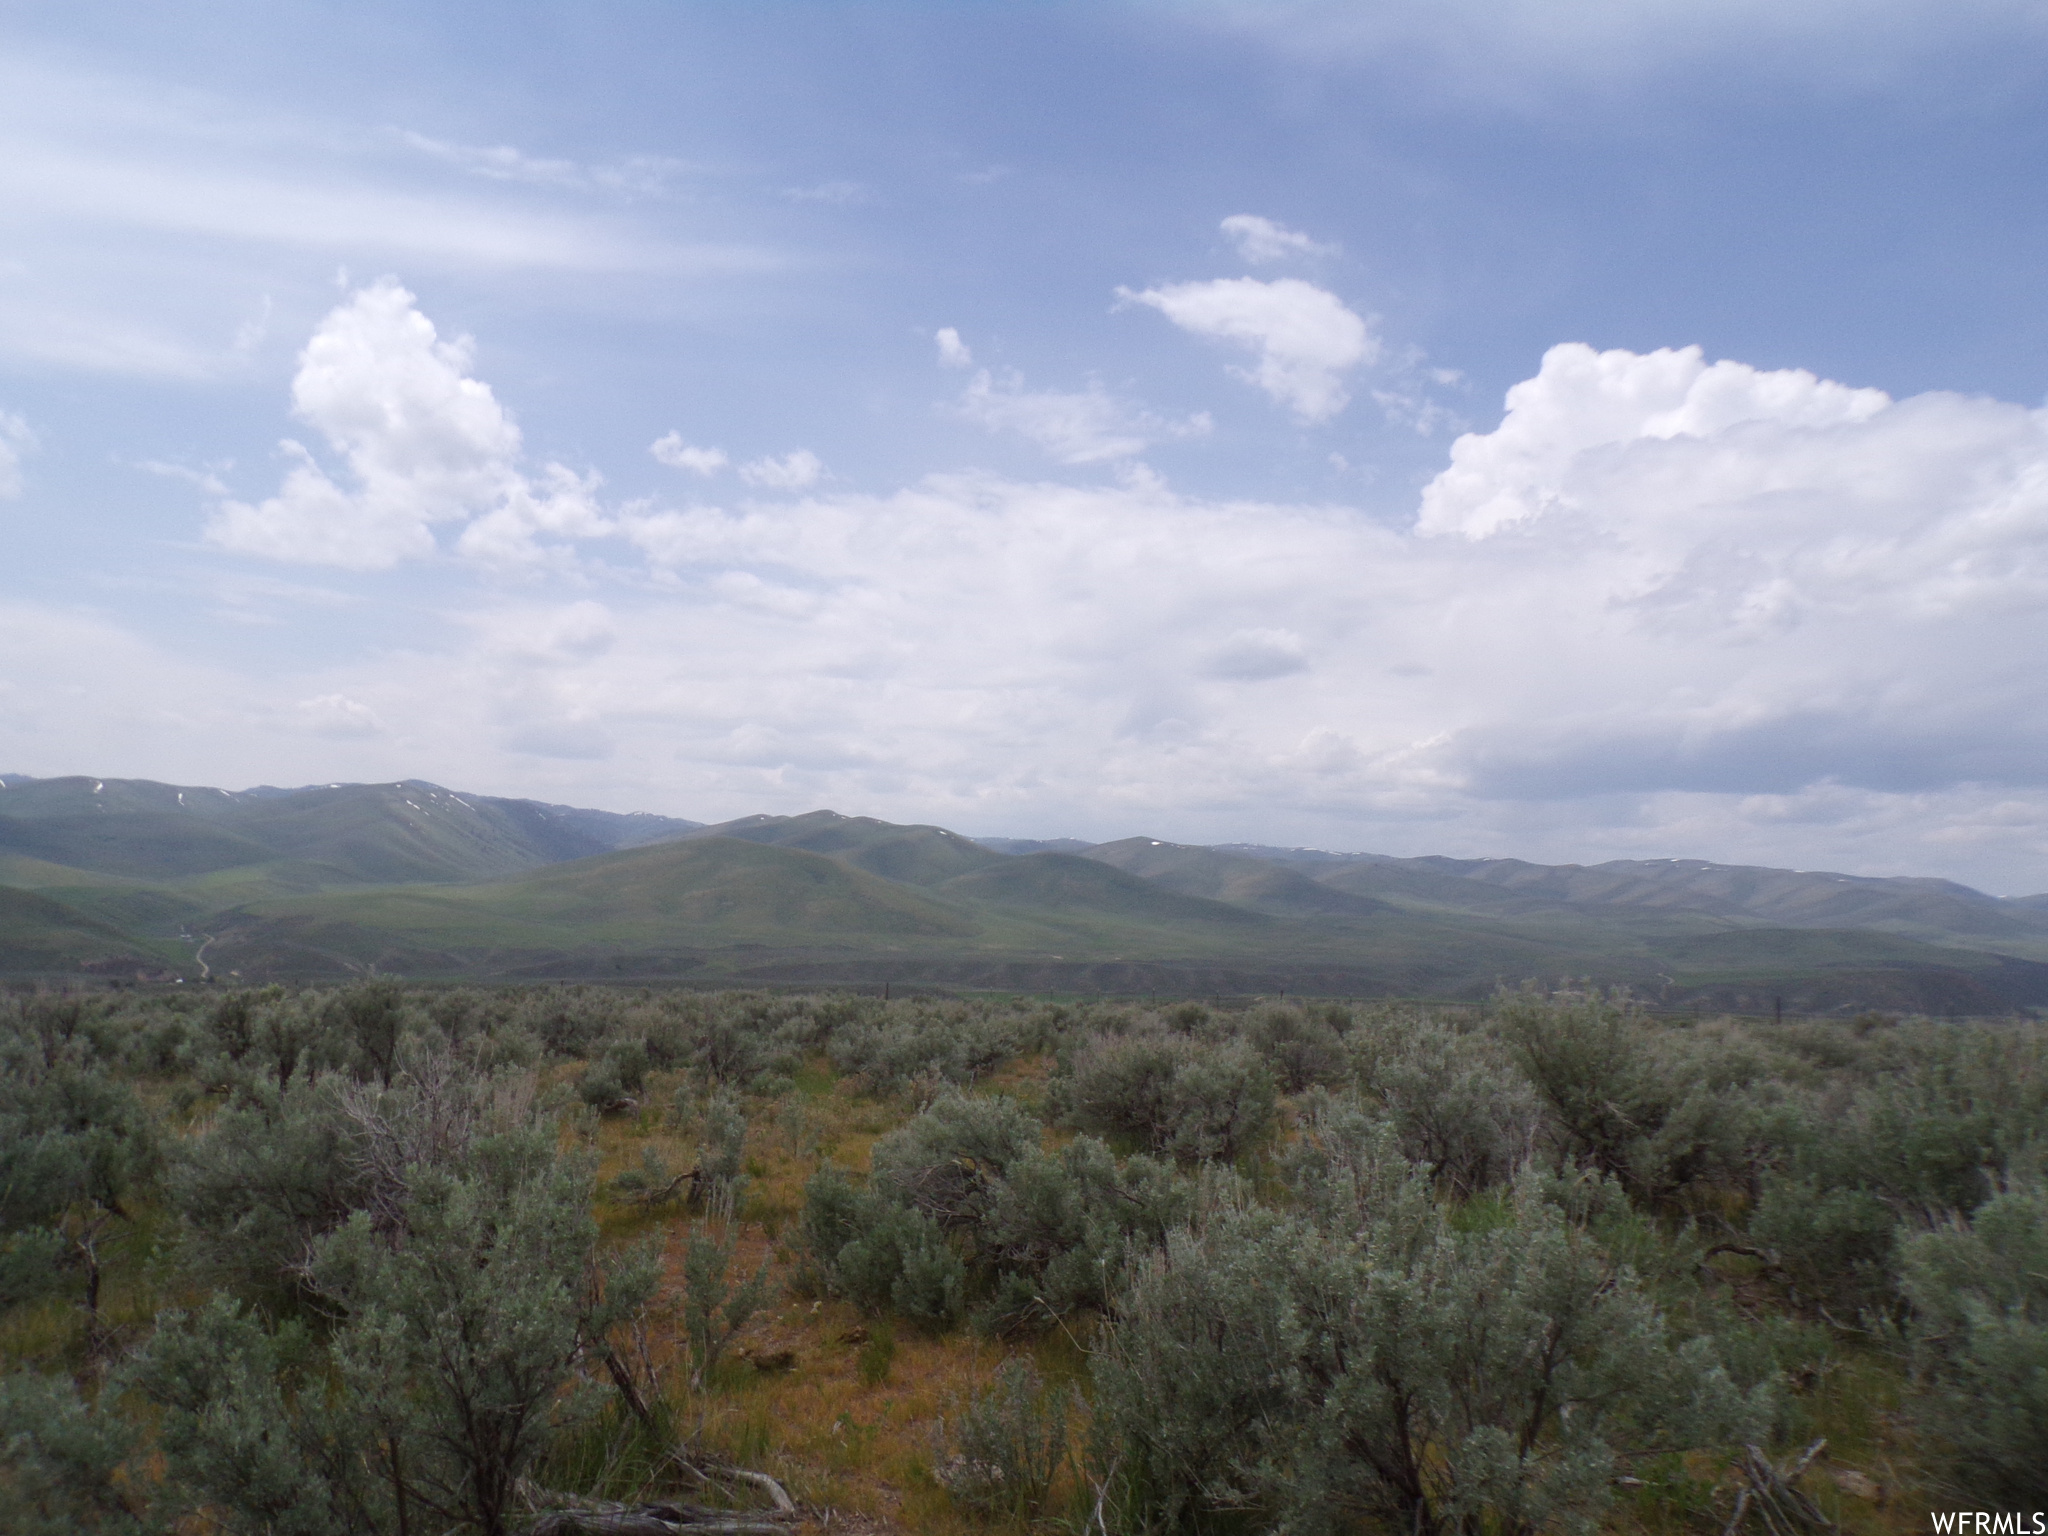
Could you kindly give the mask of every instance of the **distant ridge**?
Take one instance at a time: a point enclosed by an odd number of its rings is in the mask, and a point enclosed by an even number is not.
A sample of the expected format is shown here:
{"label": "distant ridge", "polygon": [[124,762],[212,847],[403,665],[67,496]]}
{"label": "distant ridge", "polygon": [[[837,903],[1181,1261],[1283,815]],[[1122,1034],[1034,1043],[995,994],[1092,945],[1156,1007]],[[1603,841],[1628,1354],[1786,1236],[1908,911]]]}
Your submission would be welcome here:
{"label": "distant ridge", "polygon": [[267,869],[295,885],[470,880],[681,836],[702,824],[674,818],[587,810],[528,800],[458,794],[425,781],[256,788],[244,791],[81,776],[45,779],[6,774],[0,793],[0,851],[118,877],[162,879]]}
{"label": "distant ridge", "polygon": [[1311,865],[1346,864],[1361,862],[1398,862],[1393,856],[1356,852],[1341,852],[1301,847],[1284,847],[1246,843],[1212,845],[1216,851],[1258,858],[1271,862]]}
{"label": "distant ridge", "polygon": [[8,974],[321,980],[373,974],[458,978],[687,978],[697,984],[888,982],[1042,990],[1324,991],[1350,996],[1486,997],[1498,985],[1563,976],[1628,987],[1661,1006],[1792,1012],[1874,1008],[1950,1013],[2048,1007],[2048,896],[2001,899],[1940,879],[1864,877],[1673,859],[1548,866],[1512,859],[1411,858],[1243,843],[1206,847],[1141,836],[1112,840],[980,838],[828,810],[704,823],[459,792],[421,780],[225,790],[150,781],[0,774],[0,971]]}

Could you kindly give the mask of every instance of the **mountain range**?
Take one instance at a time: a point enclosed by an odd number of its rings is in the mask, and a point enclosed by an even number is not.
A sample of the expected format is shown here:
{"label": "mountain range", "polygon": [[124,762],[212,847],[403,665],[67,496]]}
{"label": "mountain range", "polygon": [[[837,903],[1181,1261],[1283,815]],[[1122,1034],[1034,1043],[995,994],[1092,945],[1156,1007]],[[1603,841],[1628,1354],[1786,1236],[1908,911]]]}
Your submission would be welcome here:
{"label": "mountain range", "polygon": [[0,972],[28,978],[331,980],[374,974],[453,979],[669,979],[705,984],[884,984],[1072,993],[1275,994],[1472,998],[1526,979],[1627,985],[1661,1006],[1793,1012],[1870,1009],[1983,1014],[2048,1005],[2048,896],[1997,898],[1942,879],[1860,877],[1672,859],[1551,866],[1501,859],[1406,858],[1241,844],[1201,847],[1136,836],[1109,843],[985,838],[825,811],[704,823],[454,792],[422,781],[234,791],[132,780],[0,776]]}

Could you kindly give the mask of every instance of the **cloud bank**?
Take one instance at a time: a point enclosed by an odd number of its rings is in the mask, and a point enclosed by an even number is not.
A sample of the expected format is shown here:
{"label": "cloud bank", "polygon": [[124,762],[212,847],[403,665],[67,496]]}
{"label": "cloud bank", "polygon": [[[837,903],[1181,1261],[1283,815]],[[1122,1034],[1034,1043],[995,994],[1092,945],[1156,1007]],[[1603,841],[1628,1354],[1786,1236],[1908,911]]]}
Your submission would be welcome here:
{"label": "cloud bank", "polygon": [[[2048,722],[2035,657],[2048,642],[2048,412],[1950,394],[1905,398],[1674,349],[1640,354],[1564,344],[1508,394],[1497,426],[1460,436],[1405,527],[1342,506],[1181,496],[1147,475],[1091,486],[956,473],[879,495],[822,489],[822,467],[804,450],[742,466],[742,478],[776,497],[731,508],[634,506],[553,524],[559,583],[512,600],[480,590],[439,652],[338,667],[300,680],[251,727],[389,758],[389,768],[490,787],[537,763],[599,764],[612,801],[711,817],[825,805],[995,830],[1231,838],[1253,824],[1321,845],[1562,857],[1671,853],[1867,868],[1948,868],[1989,882],[2048,853]],[[256,554],[367,565],[423,551],[440,520],[468,519],[458,551],[507,518],[529,534],[547,480],[518,469],[518,432],[459,344],[443,341],[396,285],[377,285],[335,311],[306,351],[293,402],[349,466],[346,490],[306,459],[272,503],[222,513],[223,540]],[[1037,394],[977,376],[966,405],[1072,464],[1113,460],[1142,438],[1104,393]],[[64,706],[61,664],[35,699],[0,700],[0,728]]]}

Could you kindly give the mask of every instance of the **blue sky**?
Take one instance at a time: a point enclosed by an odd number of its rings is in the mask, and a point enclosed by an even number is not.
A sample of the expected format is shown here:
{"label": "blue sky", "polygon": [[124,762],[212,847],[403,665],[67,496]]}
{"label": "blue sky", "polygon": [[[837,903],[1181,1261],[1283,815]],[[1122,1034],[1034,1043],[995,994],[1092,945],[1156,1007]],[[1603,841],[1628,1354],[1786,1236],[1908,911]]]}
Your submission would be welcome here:
{"label": "blue sky", "polygon": [[2048,722],[2037,660],[2048,637],[2048,201],[2047,24],[2021,4],[1441,4],[801,4],[0,6],[0,768],[238,785],[419,776],[467,789],[712,819],[824,807],[1004,835],[1155,836],[1581,861],[1660,855],[1958,877],[1997,891],[2048,890]]}

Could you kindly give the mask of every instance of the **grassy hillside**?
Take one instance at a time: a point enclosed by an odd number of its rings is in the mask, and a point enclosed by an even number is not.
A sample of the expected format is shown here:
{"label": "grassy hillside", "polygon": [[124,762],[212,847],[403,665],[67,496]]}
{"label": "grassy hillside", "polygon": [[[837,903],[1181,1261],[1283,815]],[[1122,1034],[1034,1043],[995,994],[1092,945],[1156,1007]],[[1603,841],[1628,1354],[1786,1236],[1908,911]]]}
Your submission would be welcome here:
{"label": "grassy hillside", "polygon": [[1620,860],[1594,865],[1543,865],[1512,859],[1402,858],[1234,843],[1213,849],[1287,868],[1332,888],[1410,905],[1497,915],[1531,915],[1546,911],[1661,911],[1719,918],[1736,924],[1876,930],[1960,945],[2048,956],[2048,897],[2000,899],[1950,881],[1915,877],[1868,877],[1678,859]]}
{"label": "grassy hillside", "polygon": [[238,978],[375,972],[426,976],[672,976],[789,982],[895,983],[1020,990],[1479,997],[1527,978],[1592,977],[1676,1006],[1706,996],[1756,1012],[1789,995],[1796,1012],[1888,1004],[1938,1012],[1990,1012],[2048,998],[2048,967],[1873,933],[1729,928],[1713,919],[1648,911],[1597,921],[1579,912],[1510,922],[1378,906],[1365,915],[1286,915],[1179,892],[1096,859],[1051,853],[1005,858],[929,887],[888,881],[822,854],[734,838],[695,838],[462,886],[400,886],[251,901],[213,920],[213,965]]}
{"label": "grassy hillside", "polygon": [[146,879],[165,880],[261,862],[274,856],[271,850],[213,821],[172,812],[134,811],[21,818],[0,816],[0,851],[94,872]]}
{"label": "grassy hillside", "polygon": [[919,894],[814,853],[721,838],[667,844],[589,859],[470,889],[460,899],[533,918],[624,927],[651,923],[683,933],[713,935],[730,943],[776,936],[958,936],[971,932],[971,924]]}
{"label": "grassy hillside", "polygon": [[827,810],[796,817],[751,817],[705,828],[687,835],[693,838],[732,838],[772,846],[797,849],[831,857],[848,866],[892,881],[919,886],[930,886],[1001,862],[1002,856],[946,829],[923,825],[896,825],[865,817],[849,817]]}
{"label": "grassy hillside", "polygon": [[244,796],[221,789],[171,785],[147,780],[99,779],[85,776],[33,779],[10,777],[0,788],[0,816],[25,819],[66,818],[93,815],[173,814],[210,819],[230,814]]}
{"label": "grassy hillside", "polygon": [[278,969],[277,948],[322,951],[350,965],[396,969],[402,956],[440,970],[552,967],[579,953],[615,960],[625,955],[695,960],[722,951],[725,965],[750,962],[763,951],[940,955],[1013,951],[1100,954],[1173,952],[1272,926],[1257,913],[1176,895],[1099,864],[1055,854],[1005,861],[926,891],[868,874],[821,854],[730,838],[695,839],[560,865],[505,880],[458,887],[399,887],[253,902],[225,916],[217,953],[223,963],[252,976]]}
{"label": "grassy hillside", "polygon": [[249,975],[277,973],[287,952],[324,955],[349,967],[438,972],[556,969],[570,956],[588,954],[598,969],[612,969],[621,955],[640,957],[662,973],[705,950],[956,939],[974,930],[961,915],[918,894],[814,854],[728,839],[708,839],[658,845],[564,864],[505,880],[463,886],[399,887],[253,902],[222,917],[219,963]]}
{"label": "grassy hillside", "polygon": [[1244,856],[1140,837],[1090,847],[1082,856],[1112,866],[1182,894],[1250,907],[1263,912],[1288,915],[1368,917],[1388,912],[1388,903],[1317,882],[1296,871]]}
{"label": "grassy hillside", "polygon": [[129,939],[121,930],[61,902],[26,891],[0,886],[0,970],[46,973],[132,974],[137,970],[156,972],[165,966],[166,956]]}

